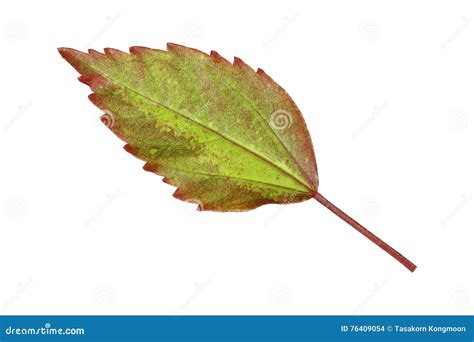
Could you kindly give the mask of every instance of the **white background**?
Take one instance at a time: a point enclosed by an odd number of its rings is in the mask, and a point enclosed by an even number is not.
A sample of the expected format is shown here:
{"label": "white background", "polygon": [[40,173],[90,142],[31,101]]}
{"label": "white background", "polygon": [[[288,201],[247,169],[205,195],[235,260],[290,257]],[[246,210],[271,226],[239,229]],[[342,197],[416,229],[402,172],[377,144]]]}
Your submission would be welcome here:
{"label": "white background", "polygon": [[[473,1],[267,1],[162,1],[82,1],[78,2],[2,1],[0,6],[1,94],[0,137],[0,314],[472,314],[474,305],[473,247],[474,45]],[[78,74],[60,56],[55,48],[63,46],[79,49],[111,47],[127,50],[129,46],[140,45],[163,49],[168,40],[209,52],[212,48],[230,60],[236,54],[254,68],[261,67],[288,91],[304,114],[314,142],[320,174],[320,192],[420,266],[413,274],[315,201],[285,206],[268,205],[246,213],[195,212],[195,205],[171,198],[174,188],[161,182],[160,177],[141,170],[142,163],[121,149],[123,144],[97,119],[102,113],[87,100],[90,89],[76,80]]]}

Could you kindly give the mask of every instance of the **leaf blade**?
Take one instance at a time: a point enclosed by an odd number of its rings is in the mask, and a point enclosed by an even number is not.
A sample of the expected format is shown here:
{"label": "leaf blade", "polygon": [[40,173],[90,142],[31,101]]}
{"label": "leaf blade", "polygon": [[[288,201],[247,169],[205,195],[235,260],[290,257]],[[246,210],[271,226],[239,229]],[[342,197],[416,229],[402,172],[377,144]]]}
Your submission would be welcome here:
{"label": "leaf blade", "polygon": [[[146,162],[145,169],[165,176],[166,181],[178,187],[174,197],[199,201],[202,210],[232,211],[248,210],[267,203],[293,203],[311,198],[317,187],[317,173],[312,144],[301,114],[290,97],[260,70],[256,73],[238,58],[232,66],[215,52],[208,55],[196,50],[170,44],[168,52],[138,47],[130,48],[131,54],[112,49],[105,49],[105,55],[90,49],[88,54],[67,48],[59,49],[62,56],[82,74],[80,81],[90,86],[94,93],[89,97],[93,103],[113,117],[112,131],[127,142],[127,150]],[[287,108],[295,112],[293,127],[285,131],[272,128],[269,121],[270,110],[278,106],[283,111]],[[258,111],[265,110],[266,118]]]}

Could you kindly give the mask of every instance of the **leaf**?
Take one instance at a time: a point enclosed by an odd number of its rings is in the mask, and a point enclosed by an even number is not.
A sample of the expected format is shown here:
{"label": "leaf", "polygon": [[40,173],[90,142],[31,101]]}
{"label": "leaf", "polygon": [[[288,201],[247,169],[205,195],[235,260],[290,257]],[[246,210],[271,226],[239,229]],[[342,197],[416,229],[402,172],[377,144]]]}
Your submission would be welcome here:
{"label": "leaf", "polygon": [[[101,53],[90,49],[87,53],[67,48],[59,48],[60,53],[81,75],[78,80],[90,86],[93,92],[88,98],[105,113],[101,119],[116,135],[126,142],[125,149],[146,163],[143,169],[164,176],[164,181],[177,187],[173,196],[182,200],[198,203],[200,210],[227,211],[245,211],[269,203],[288,204],[315,198],[371,240],[369,232],[318,193],[318,175],[312,142],[302,115],[290,96],[261,69],[255,71],[236,56],[232,64],[213,50],[209,55],[191,48],[169,43],[166,51],[132,46],[129,53],[107,48]],[[372,240],[394,257],[397,252],[372,234]]]}
{"label": "leaf", "polygon": [[174,196],[180,199],[198,202],[201,210],[229,211],[239,211],[251,209],[267,203],[284,203],[297,202],[312,198],[317,189],[316,165],[311,140],[301,113],[286,92],[260,69],[256,72],[237,57],[232,65],[215,52],[208,55],[196,50],[173,44],[168,44],[168,52],[140,47],[132,47],[129,54],[113,49],[106,49],[104,54],[91,50],[86,54],[70,49],[60,49],[62,56],[82,74],[80,81],[90,86],[94,93],[89,98],[94,104],[107,113],[111,131],[128,143],[124,149],[146,162],[144,169],[165,176],[164,181],[178,187]]}

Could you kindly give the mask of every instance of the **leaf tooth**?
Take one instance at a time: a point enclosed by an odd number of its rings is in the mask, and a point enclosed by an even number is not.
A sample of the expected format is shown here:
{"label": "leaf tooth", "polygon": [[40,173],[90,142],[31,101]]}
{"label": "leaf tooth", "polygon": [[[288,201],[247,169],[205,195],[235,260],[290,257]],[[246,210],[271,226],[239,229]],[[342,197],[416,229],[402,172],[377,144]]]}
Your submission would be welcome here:
{"label": "leaf tooth", "polygon": [[137,155],[139,151],[135,148],[129,144],[124,145],[123,147],[125,150],[126,151],[131,154],[135,156]]}
{"label": "leaf tooth", "polygon": [[169,42],[167,44],[167,51],[170,52],[178,52],[180,51],[190,49],[186,47],[185,46]]}
{"label": "leaf tooth", "polygon": [[89,56],[93,57],[94,58],[103,58],[105,55],[102,53],[96,50],[92,49],[88,49],[88,52]]}
{"label": "leaf tooth", "polygon": [[174,191],[173,196],[174,197],[181,200],[185,201],[186,198],[185,197],[184,193],[183,193],[181,188],[178,188]]}
{"label": "leaf tooth", "polygon": [[106,110],[107,108],[105,107],[108,107],[104,104],[104,100],[103,96],[97,93],[93,93],[88,96],[88,98],[89,100],[100,109],[102,110]]}
{"label": "leaf tooth", "polygon": [[[267,81],[268,81],[272,84],[273,84],[279,89],[280,89],[289,97],[284,89],[275,82],[263,69],[259,68],[258,67],[257,74],[258,75],[263,78]],[[292,102],[291,98],[290,99]]]}
{"label": "leaf tooth", "polygon": [[115,59],[116,58],[125,57],[129,55],[127,53],[117,49],[111,48],[104,48],[105,55],[108,56],[109,56]]}
{"label": "leaf tooth", "polygon": [[247,71],[251,71],[254,72],[254,70],[241,59],[240,58],[235,56],[234,58],[233,65],[239,68],[243,69]]}
{"label": "leaf tooth", "polygon": [[[182,189],[183,188],[178,187],[172,195],[175,198],[185,202],[198,204],[197,209],[198,211],[202,211],[206,210],[203,203],[201,203],[198,199],[190,197],[191,196]],[[169,184],[175,186],[174,184],[168,183]]]}
{"label": "leaf tooth", "polygon": [[78,80],[82,83],[86,84],[87,85],[91,88],[91,90],[95,91],[100,88],[110,85],[110,82],[102,76],[96,73],[88,73],[90,74],[85,74],[78,77]]}
{"label": "leaf tooth", "polygon": [[158,49],[156,49],[140,46],[132,46],[129,48],[129,52],[132,54],[141,54],[149,52],[166,52],[166,51]]}
{"label": "leaf tooth", "polygon": [[296,105],[286,91],[266,73],[263,69],[259,68],[257,71],[257,74],[262,77],[268,81],[275,87],[276,87],[277,91],[282,93],[284,96],[288,97],[291,103],[292,103],[292,107],[295,107],[295,109],[297,109],[296,112],[300,112],[296,107]]}
{"label": "leaf tooth", "polygon": [[185,54],[185,53],[199,55],[201,56],[209,59],[210,57],[209,55],[197,49],[192,48],[177,44],[169,42],[168,44],[167,42],[167,51],[171,53],[182,54],[180,53]]}
{"label": "leaf tooth", "polygon": [[177,184],[171,179],[165,176],[166,177],[163,177],[162,181],[167,184],[172,186],[177,187]]}
{"label": "leaf tooth", "polygon": [[217,52],[213,50],[210,53],[210,55],[211,59],[218,63],[223,63],[231,65],[231,64],[228,60],[223,57]]}
{"label": "leaf tooth", "polygon": [[94,104],[98,106],[99,103],[102,103],[102,101],[100,101],[100,99],[99,94],[95,93],[93,93],[88,95],[88,99]]}
{"label": "leaf tooth", "polygon": [[257,74],[259,75],[268,77],[268,76],[263,69],[259,68],[257,70]]}
{"label": "leaf tooth", "polygon": [[[146,171],[154,173],[158,173],[159,171],[158,167],[157,166],[147,162],[147,163],[144,164],[143,169]],[[138,156],[138,151],[132,151],[134,152],[129,152],[136,156]]]}
{"label": "leaf tooth", "polygon": [[197,199],[190,196],[183,188],[179,187],[177,183],[170,178],[165,176],[162,180],[165,183],[172,186],[176,187],[176,189],[172,195],[175,198],[186,202],[198,204],[197,208],[195,208],[199,211],[207,210],[206,209],[203,203],[202,203]]}
{"label": "leaf tooth", "polygon": [[[139,155],[140,153],[139,149],[134,147],[129,144],[125,144],[123,147],[125,151],[142,160],[144,158]],[[153,164],[149,162],[145,162],[145,163],[142,168],[146,171],[154,173],[159,174],[160,170],[157,164]]]}

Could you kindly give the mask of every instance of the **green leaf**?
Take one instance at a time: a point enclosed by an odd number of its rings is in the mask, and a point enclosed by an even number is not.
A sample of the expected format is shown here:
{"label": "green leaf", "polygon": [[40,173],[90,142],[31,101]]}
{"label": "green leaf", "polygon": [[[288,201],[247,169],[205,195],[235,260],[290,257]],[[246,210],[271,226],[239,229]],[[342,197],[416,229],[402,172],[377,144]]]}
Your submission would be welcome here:
{"label": "green leaf", "polygon": [[269,203],[295,203],[312,198],[317,189],[318,181],[315,158],[311,140],[301,113],[288,94],[261,69],[255,71],[237,57],[232,64],[213,51],[210,55],[197,50],[169,43],[166,51],[132,46],[129,54],[113,49],[105,48],[105,55],[90,49],[88,54],[66,48],[58,49],[62,56],[82,75],[78,80],[90,86],[94,93],[89,96],[90,100],[106,114],[102,118],[114,133],[126,142],[125,149],[146,162],[144,169],[165,176],[164,181],[177,187],[175,198],[198,203],[201,210],[227,211],[244,211]]}

